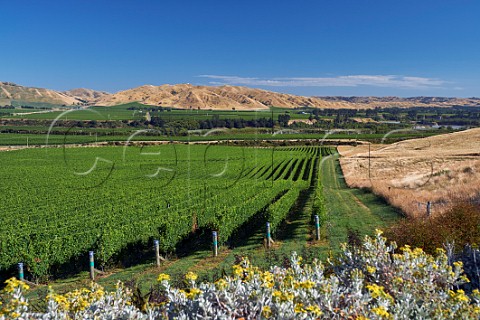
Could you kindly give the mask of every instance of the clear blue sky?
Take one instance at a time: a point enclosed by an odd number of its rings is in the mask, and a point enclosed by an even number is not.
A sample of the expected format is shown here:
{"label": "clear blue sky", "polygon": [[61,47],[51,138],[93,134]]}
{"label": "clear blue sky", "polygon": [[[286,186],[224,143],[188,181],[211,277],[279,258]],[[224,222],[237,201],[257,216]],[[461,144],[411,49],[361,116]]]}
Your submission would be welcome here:
{"label": "clear blue sky", "polygon": [[307,95],[399,95],[480,96],[480,1],[365,0],[267,1],[181,1],[141,0],[121,1],[84,0],[74,1],[12,1],[0,0],[0,80],[59,90],[82,87],[113,92],[146,84],[160,85],[166,83],[219,84],[247,85],[276,91]]}

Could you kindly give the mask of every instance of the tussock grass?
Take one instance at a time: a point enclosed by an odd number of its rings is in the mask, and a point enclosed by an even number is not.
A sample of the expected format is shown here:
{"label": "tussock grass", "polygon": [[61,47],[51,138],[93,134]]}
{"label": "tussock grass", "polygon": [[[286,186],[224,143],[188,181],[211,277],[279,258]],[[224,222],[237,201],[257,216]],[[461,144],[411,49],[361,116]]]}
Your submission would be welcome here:
{"label": "tussock grass", "polygon": [[450,210],[453,204],[478,197],[480,188],[480,129],[473,129],[460,132],[421,139],[408,140],[390,145],[372,145],[369,159],[368,146],[350,147],[346,146],[338,148],[342,156],[340,161],[348,187],[367,188],[385,199],[392,205],[401,209],[407,216],[414,217],[426,216],[426,204],[429,200],[432,204],[431,214],[439,215]]}

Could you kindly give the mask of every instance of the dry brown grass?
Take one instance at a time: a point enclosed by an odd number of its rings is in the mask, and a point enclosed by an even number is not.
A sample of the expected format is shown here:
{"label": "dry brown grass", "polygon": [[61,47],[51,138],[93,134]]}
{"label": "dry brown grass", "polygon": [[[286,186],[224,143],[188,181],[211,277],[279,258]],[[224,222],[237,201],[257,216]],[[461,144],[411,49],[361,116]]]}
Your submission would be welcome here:
{"label": "dry brown grass", "polygon": [[466,131],[432,137],[405,141],[389,145],[371,145],[370,170],[369,169],[368,144],[355,147],[343,146],[338,148],[342,156],[340,162],[348,185],[354,187],[361,187],[370,188],[375,193],[383,197],[390,203],[399,208],[409,216],[415,217],[426,215],[426,201],[432,201],[432,214],[439,214],[451,208],[452,203],[479,196],[480,186],[480,129],[471,129]]}

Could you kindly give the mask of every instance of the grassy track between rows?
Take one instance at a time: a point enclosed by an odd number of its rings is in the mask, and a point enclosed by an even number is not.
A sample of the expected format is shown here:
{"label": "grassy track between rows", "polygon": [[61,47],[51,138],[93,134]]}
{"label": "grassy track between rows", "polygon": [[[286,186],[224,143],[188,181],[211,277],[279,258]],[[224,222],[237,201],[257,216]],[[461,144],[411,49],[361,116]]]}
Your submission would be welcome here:
{"label": "grassy track between rows", "polygon": [[362,237],[373,233],[375,229],[387,226],[395,221],[399,216],[398,211],[390,206],[381,199],[368,191],[354,188],[348,188],[342,174],[338,159],[338,155],[334,156],[333,155],[323,160],[321,168],[321,177],[326,205],[327,211],[327,222],[325,226],[329,243],[332,250],[338,250],[340,244],[348,241],[349,237]]}

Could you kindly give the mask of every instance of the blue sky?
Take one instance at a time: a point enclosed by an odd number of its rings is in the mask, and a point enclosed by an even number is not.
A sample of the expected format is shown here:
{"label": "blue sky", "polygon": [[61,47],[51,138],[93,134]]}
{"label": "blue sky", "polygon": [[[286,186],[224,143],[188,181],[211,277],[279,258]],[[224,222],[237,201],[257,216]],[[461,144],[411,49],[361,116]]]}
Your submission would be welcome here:
{"label": "blue sky", "polygon": [[480,96],[480,1],[420,1],[361,0],[297,1],[181,1],[138,0],[124,1],[81,0],[77,1],[0,1],[0,80],[59,90],[82,87],[114,92],[146,84],[160,85],[165,83],[222,84],[243,85],[303,95],[388,95],[411,96],[427,95],[450,96]]}

